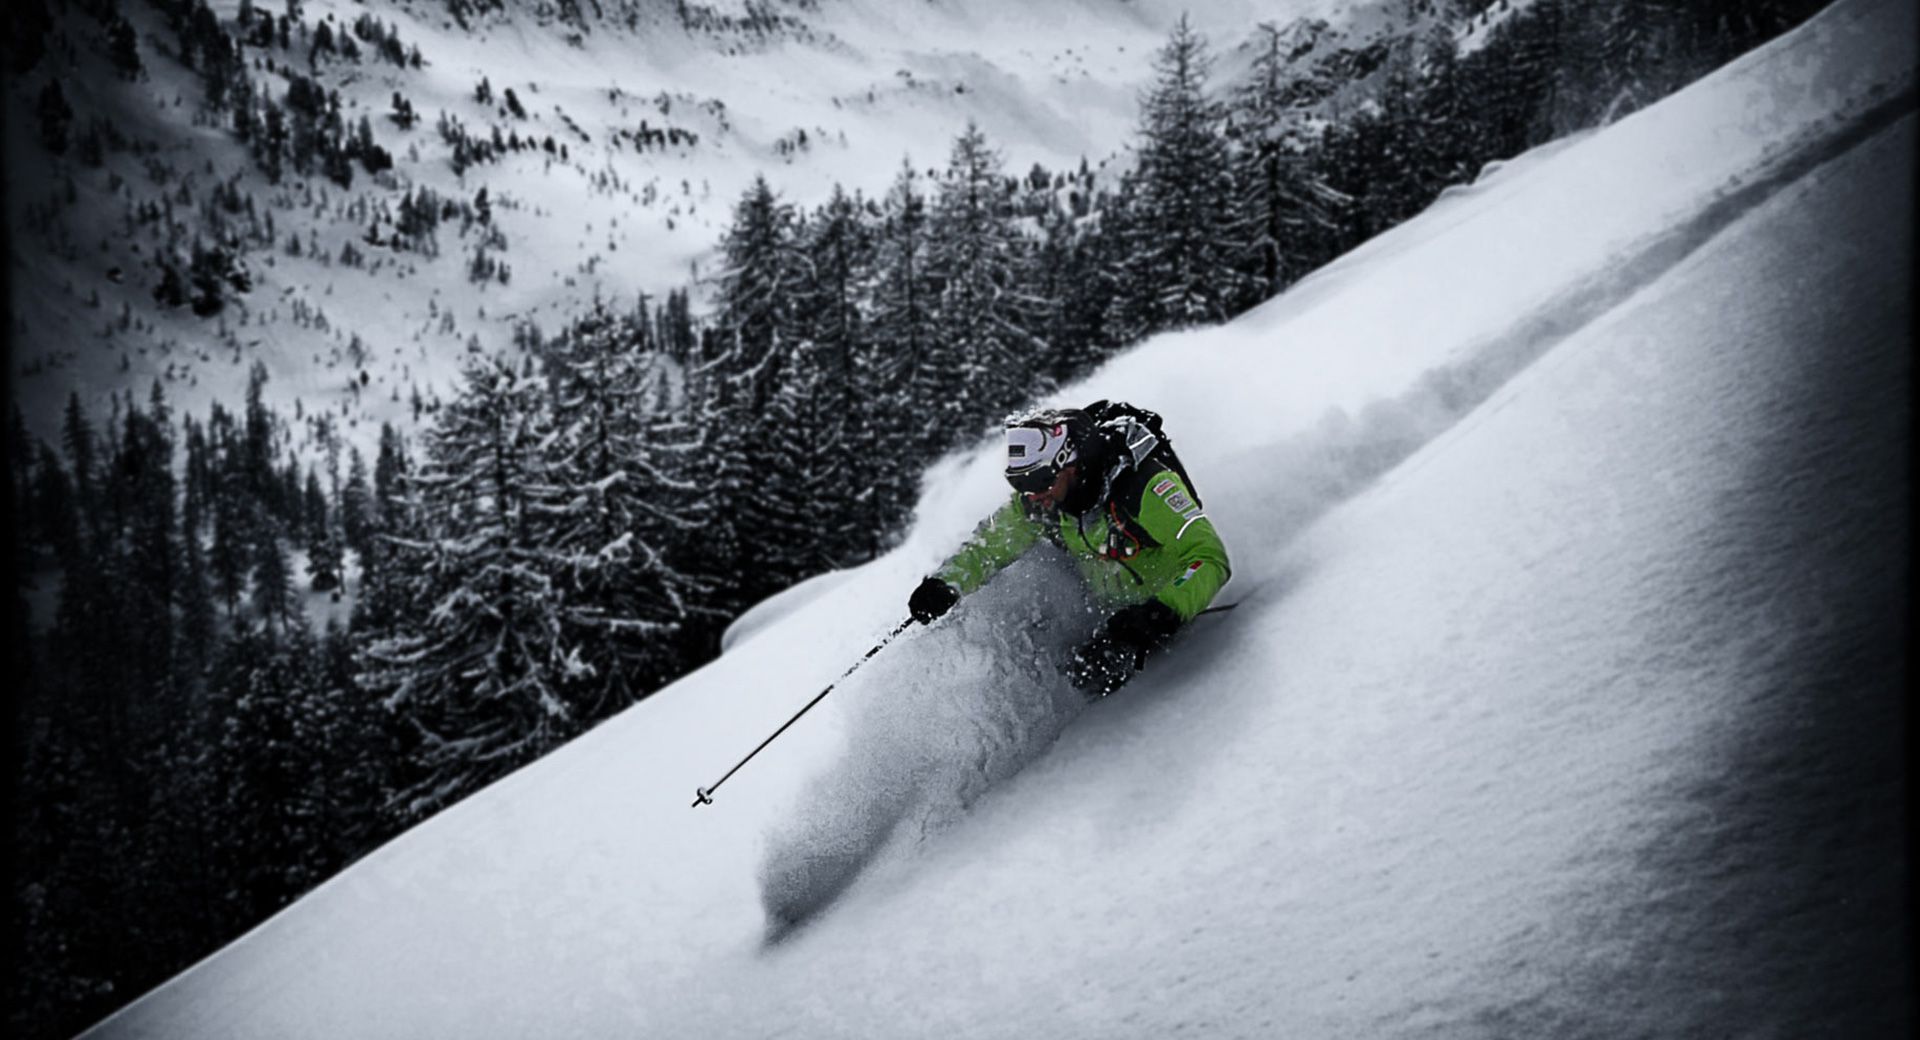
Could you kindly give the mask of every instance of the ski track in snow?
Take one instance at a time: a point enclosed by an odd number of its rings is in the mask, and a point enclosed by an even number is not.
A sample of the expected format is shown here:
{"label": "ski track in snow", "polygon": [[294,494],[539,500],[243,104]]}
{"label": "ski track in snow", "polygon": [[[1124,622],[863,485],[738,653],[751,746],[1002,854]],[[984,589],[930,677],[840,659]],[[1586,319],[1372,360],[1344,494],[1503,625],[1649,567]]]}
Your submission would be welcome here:
{"label": "ski track in snow", "polygon": [[1460,360],[1429,370],[1401,396],[1369,403],[1355,419],[1336,411],[1316,428],[1279,444],[1255,444],[1227,460],[1226,467],[1266,466],[1278,475],[1255,496],[1241,496],[1232,508],[1261,515],[1269,543],[1284,544],[1334,506],[1386,474],[1476,410],[1520,372],[1585,327],[1673,269],[1727,227],[1822,164],[1830,162],[1914,111],[1917,97],[1912,82],[1869,109],[1809,130],[1800,140],[1782,143],[1772,159],[1683,222],[1630,246],[1611,263],[1514,320],[1509,327],[1463,350]]}

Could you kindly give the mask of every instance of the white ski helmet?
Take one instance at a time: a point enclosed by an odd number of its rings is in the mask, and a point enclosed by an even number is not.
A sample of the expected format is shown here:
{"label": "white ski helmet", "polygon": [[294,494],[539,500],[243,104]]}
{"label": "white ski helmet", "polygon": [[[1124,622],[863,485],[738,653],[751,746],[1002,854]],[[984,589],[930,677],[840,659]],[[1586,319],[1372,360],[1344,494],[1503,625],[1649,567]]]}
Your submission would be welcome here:
{"label": "white ski helmet", "polygon": [[1076,409],[1049,409],[1011,418],[1006,423],[1007,457],[1004,476],[1018,490],[1039,492],[1052,485],[1059,471],[1078,460],[1083,440],[1090,425],[1086,414]]}

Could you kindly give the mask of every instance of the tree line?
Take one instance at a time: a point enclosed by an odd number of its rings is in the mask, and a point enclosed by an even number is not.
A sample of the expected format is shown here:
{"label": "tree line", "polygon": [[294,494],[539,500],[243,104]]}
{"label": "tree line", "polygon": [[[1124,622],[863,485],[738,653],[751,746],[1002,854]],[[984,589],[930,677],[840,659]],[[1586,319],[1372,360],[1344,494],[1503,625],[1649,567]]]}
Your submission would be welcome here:
{"label": "tree line", "polygon": [[[176,417],[157,383],[144,404],[120,394],[101,426],[73,399],[56,446],[30,438],[15,410],[9,448],[19,573],[58,574],[53,614],[33,619],[16,588],[15,913],[24,950],[12,1000],[16,1035],[67,1035],[234,936],[389,837],[587,729],[713,656],[726,624],[752,603],[809,575],[876,557],[901,535],[927,463],[982,436],[1001,418],[1152,333],[1231,319],[1473,176],[1485,163],[1638,108],[1790,24],[1812,5],[1534,2],[1462,55],[1451,32],[1398,41],[1366,57],[1365,88],[1301,75],[1280,29],[1263,27],[1250,76],[1216,90],[1206,41],[1182,21],[1156,56],[1131,162],[1117,177],[1037,168],[1014,175],[978,125],[965,127],[936,171],[905,164],[880,198],[840,189],[816,207],[795,206],[759,178],[736,201],[705,315],[689,289],[596,303],[550,336],[528,325],[504,355],[470,354],[456,390],[412,438],[386,426],[370,460],[317,416],[288,420],[265,405],[266,369],[257,365],[242,408]],[[303,601],[350,593],[350,623],[317,627]],[[253,34],[286,36],[289,19],[249,15]],[[311,97],[297,109],[320,118],[335,104]],[[198,44],[199,61],[220,62],[219,44]]]}

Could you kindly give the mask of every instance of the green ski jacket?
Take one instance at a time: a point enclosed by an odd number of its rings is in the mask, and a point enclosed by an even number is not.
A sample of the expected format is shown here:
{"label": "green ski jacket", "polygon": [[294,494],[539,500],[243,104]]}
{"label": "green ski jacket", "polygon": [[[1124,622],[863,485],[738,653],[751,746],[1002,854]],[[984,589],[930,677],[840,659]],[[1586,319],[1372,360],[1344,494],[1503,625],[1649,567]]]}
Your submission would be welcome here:
{"label": "green ski jacket", "polygon": [[1031,507],[1018,492],[977,528],[971,537],[934,575],[968,595],[1044,538],[1069,552],[1098,602],[1112,610],[1158,598],[1185,623],[1204,610],[1231,575],[1225,546],[1181,475],[1157,453],[1117,477],[1106,501],[1081,516]]}

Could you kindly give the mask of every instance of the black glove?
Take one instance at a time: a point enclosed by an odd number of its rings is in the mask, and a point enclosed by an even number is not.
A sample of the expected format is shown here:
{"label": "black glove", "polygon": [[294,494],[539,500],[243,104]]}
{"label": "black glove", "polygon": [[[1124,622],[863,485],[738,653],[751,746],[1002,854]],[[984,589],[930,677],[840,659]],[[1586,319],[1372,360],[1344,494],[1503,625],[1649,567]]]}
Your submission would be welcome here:
{"label": "black glove", "polygon": [[946,613],[960,598],[959,592],[950,585],[936,577],[928,577],[915,589],[909,600],[909,610],[913,619],[923,624],[929,624]]}
{"label": "black glove", "polygon": [[1163,603],[1156,600],[1117,611],[1096,636],[1074,653],[1067,670],[1069,681],[1091,701],[1111,693],[1129,680],[1144,664],[1146,656],[1166,643],[1179,628],[1179,617]]}
{"label": "black glove", "polygon": [[1081,692],[1088,702],[1100,699],[1126,683],[1137,669],[1139,662],[1139,650],[1122,644],[1103,632],[1076,650],[1068,664],[1066,673],[1072,686]]}
{"label": "black glove", "polygon": [[1145,603],[1127,607],[1115,613],[1107,622],[1105,633],[1114,640],[1144,653],[1156,650],[1167,643],[1178,629],[1180,623],[1177,614],[1164,603],[1156,599]]}

